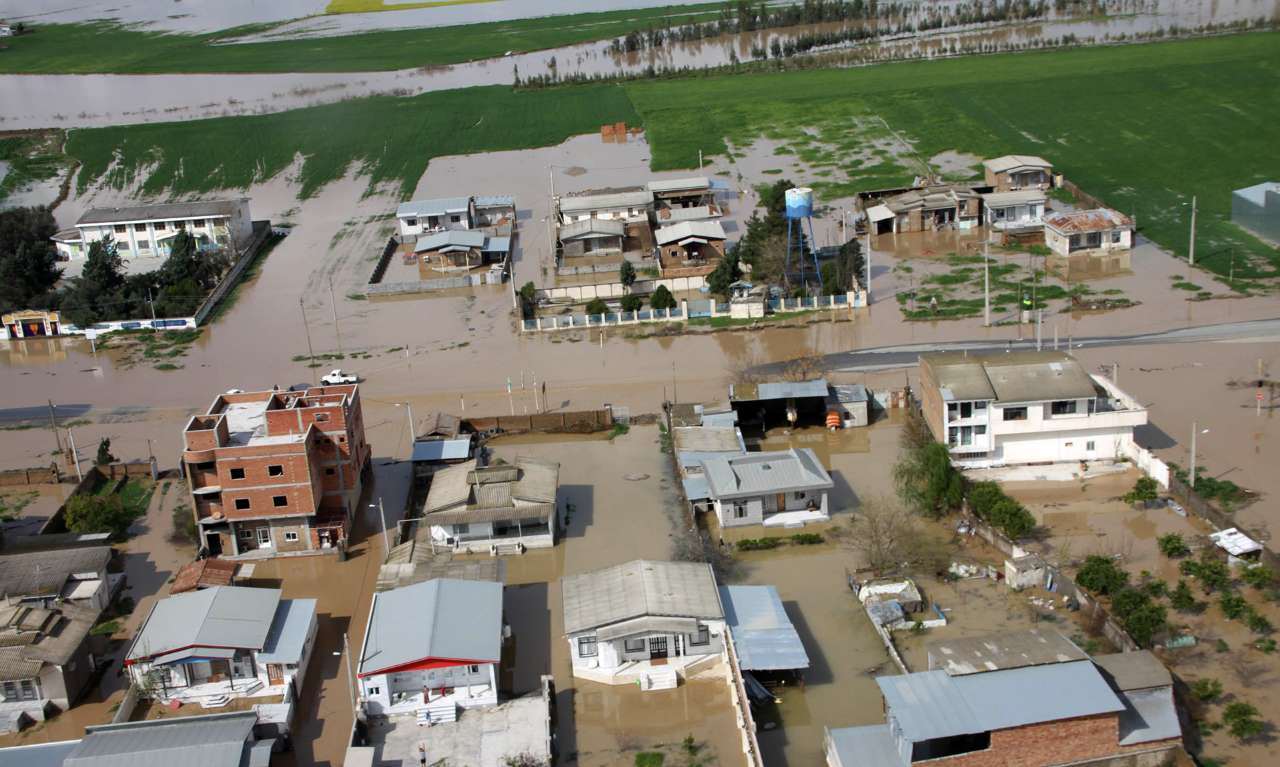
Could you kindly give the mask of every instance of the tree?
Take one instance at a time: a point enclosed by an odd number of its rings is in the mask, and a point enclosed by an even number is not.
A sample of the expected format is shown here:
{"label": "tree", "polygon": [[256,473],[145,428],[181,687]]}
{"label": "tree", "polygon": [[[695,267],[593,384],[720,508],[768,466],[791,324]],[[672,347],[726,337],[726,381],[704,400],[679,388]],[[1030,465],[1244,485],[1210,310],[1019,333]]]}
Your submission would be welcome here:
{"label": "tree", "polygon": [[1116,564],[1111,558],[1099,555],[1090,555],[1086,559],[1076,576],[1077,583],[1095,594],[1104,595],[1117,593],[1128,584],[1128,574],[1120,568]]}
{"label": "tree", "polygon": [[536,287],[532,281],[528,281],[518,291],[520,302],[522,317],[529,318],[534,315],[536,304]]}
{"label": "tree", "polygon": [[28,308],[38,299],[47,295],[61,276],[62,270],[57,268],[56,252],[48,243],[57,228],[49,208],[43,207],[13,208],[0,213],[0,308]]}
{"label": "tree", "polygon": [[621,307],[621,311],[629,313],[639,311],[643,306],[643,300],[639,295],[631,294],[626,294],[620,299]]}
{"label": "tree", "polygon": [[67,502],[65,509],[65,521],[69,530],[78,533],[109,533],[118,538],[123,538],[133,520],[132,516],[125,506],[119,494],[108,493],[101,495],[84,494],[72,496]]}
{"label": "tree", "polygon": [[995,503],[988,513],[988,521],[1012,540],[1017,540],[1027,535],[1035,528],[1036,524],[1034,517],[1024,506],[1013,499],[1006,496]]}
{"label": "tree", "polygon": [[637,278],[636,270],[630,261],[624,260],[621,265],[619,271],[619,279],[623,286],[628,289],[633,285]]}
{"label": "tree", "polygon": [[742,278],[742,273],[737,252],[730,252],[723,257],[712,272],[707,278],[707,284],[710,292],[727,300],[729,296],[730,286]]}
{"label": "tree", "polygon": [[1189,586],[1185,580],[1180,579],[1170,596],[1170,603],[1173,608],[1181,612],[1195,612],[1199,610],[1200,604],[1195,598],[1193,593]]}
{"label": "tree", "polygon": [[1258,711],[1253,705],[1240,701],[1228,704],[1223,712],[1222,721],[1232,736],[1239,740],[1244,740],[1261,734],[1265,728]]}
{"label": "tree", "polygon": [[99,442],[95,459],[95,465],[101,466],[116,462],[117,460],[110,450],[110,438],[103,437]]}
{"label": "tree", "polygon": [[906,453],[894,467],[894,478],[900,499],[913,511],[932,518],[939,518],[959,507],[963,499],[963,477],[952,467],[947,446],[934,442],[919,450]]}
{"label": "tree", "polygon": [[1172,533],[1158,537],[1157,542],[1159,549],[1166,557],[1173,558],[1183,557],[1190,553],[1190,549],[1181,535],[1177,533]]}
{"label": "tree", "polygon": [[1133,489],[1121,497],[1125,502],[1130,504],[1143,503],[1154,501],[1158,498],[1158,486],[1153,478],[1147,476],[1143,476],[1138,478]]}
{"label": "tree", "polygon": [[594,298],[586,305],[585,310],[588,315],[598,315],[607,314],[609,310],[607,303],[601,298]]}
{"label": "tree", "polygon": [[877,571],[886,571],[903,564],[906,560],[915,540],[919,537],[916,520],[908,510],[893,500],[882,497],[872,497],[864,501],[850,522],[852,546],[864,559],[868,567]]}
{"label": "tree", "polygon": [[63,295],[61,311],[71,322],[83,328],[107,318],[110,314],[128,315],[131,308],[122,293],[125,282],[123,262],[111,237],[90,243],[86,260],[80,277],[76,278]]}
{"label": "tree", "polygon": [[904,412],[901,430],[899,436],[900,449],[906,451],[912,451],[921,449],[934,441],[933,435],[921,411],[913,407],[907,407]]}
{"label": "tree", "polygon": [[665,285],[659,285],[650,297],[650,304],[652,308],[656,310],[673,309],[678,306],[677,301]]}
{"label": "tree", "polygon": [[1262,590],[1270,587],[1275,583],[1276,579],[1275,572],[1264,565],[1255,565],[1244,569],[1241,574],[1242,578],[1247,584],[1256,589]]}
{"label": "tree", "polygon": [[967,500],[970,510],[980,518],[986,518],[990,510],[994,505],[1007,496],[997,483],[992,481],[980,481],[970,485],[967,495]]}
{"label": "tree", "polygon": [[1213,702],[1219,699],[1224,691],[1224,687],[1221,681],[1214,678],[1205,677],[1195,680],[1190,687],[1191,691],[1195,698],[1202,702],[1208,703]]}

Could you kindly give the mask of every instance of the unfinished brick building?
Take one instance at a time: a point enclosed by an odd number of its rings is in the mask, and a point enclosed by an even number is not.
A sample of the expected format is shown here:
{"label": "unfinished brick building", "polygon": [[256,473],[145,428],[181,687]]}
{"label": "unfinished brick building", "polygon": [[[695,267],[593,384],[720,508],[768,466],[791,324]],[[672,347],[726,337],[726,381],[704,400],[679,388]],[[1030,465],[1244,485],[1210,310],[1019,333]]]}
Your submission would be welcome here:
{"label": "unfinished brick building", "polygon": [[269,391],[230,393],[217,396],[205,415],[193,416],[184,429],[183,471],[189,485],[200,545],[211,555],[229,557],[319,550],[343,545],[348,535],[370,460],[357,384],[313,387],[302,391]]}

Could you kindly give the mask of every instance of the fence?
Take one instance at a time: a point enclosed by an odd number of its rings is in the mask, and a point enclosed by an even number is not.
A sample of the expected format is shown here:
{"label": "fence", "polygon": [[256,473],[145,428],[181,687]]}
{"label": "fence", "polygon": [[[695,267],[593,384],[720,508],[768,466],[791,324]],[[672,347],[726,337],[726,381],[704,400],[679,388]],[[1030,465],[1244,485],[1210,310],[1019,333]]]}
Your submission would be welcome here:
{"label": "fence", "polygon": [[[710,299],[681,300],[679,308],[667,310],[641,310],[634,312],[610,312],[595,315],[581,314],[559,315],[522,320],[521,330],[525,332],[597,328],[658,322],[665,322],[733,316],[731,304],[716,302]],[[843,309],[847,309],[856,305],[851,293],[829,296],[770,300],[767,305],[772,313],[777,314]]]}
{"label": "fence", "polygon": [[56,462],[47,467],[4,470],[0,472],[0,486],[7,486],[37,484],[56,484],[61,482],[62,477]]}
{"label": "fence", "polygon": [[504,416],[464,418],[462,422],[463,428],[477,432],[523,433],[531,432],[554,433],[589,433],[613,428],[614,420],[610,409]]}
{"label": "fence", "polygon": [[561,266],[557,268],[556,272],[558,276],[568,276],[587,275],[601,273],[616,273],[620,271],[621,263],[572,266]]}
{"label": "fence", "polygon": [[620,298],[628,293],[647,295],[656,290],[658,286],[664,286],[674,293],[699,290],[707,284],[703,276],[639,280],[635,281],[629,290],[619,282],[574,286],[565,286],[538,289],[535,293],[535,300],[584,302],[596,298]]}
{"label": "fence", "polygon": [[253,234],[243,254],[214,288],[196,311],[193,318],[193,327],[202,324],[237,283],[247,268],[256,260],[272,230],[269,220],[253,222]]}
{"label": "fence", "polygon": [[368,282],[369,286],[373,286],[379,284],[383,278],[393,256],[400,243],[396,236],[392,235],[388,240]]}
{"label": "fence", "polygon": [[723,635],[729,669],[731,698],[737,714],[737,722],[743,741],[743,751],[752,767],[763,767],[763,761],[756,733],[756,724],[751,709],[750,700],[747,695],[744,682],[731,632],[725,627]]}
{"label": "fence", "polygon": [[1138,469],[1152,478],[1162,487],[1170,490],[1172,482],[1176,480],[1172,476],[1168,464],[1154,456],[1151,451],[1136,444],[1137,443],[1130,439],[1121,443],[1121,450],[1125,456],[1131,460]]}

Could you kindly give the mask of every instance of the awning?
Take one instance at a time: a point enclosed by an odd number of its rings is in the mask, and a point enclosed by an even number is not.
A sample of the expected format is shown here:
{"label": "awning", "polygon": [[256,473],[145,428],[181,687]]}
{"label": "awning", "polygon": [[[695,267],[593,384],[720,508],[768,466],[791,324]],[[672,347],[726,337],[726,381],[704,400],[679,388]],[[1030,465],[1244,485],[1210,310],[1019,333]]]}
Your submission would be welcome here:
{"label": "awning", "polygon": [[440,440],[425,440],[414,442],[411,460],[415,462],[432,461],[462,460],[469,457],[471,444],[471,439],[469,437],[460,439]]}
{"label": "awning", "polygon": [[188,648],[157,656],[150,661],[154,665],[171,665],[193,663],[214,660],[228,660],[234,657],[236,650],[229,648]]}
{"label": "awning", "polygon": [[885,205],[876,205],[867,210],[868,219],[873,223],[894,218],[893,212]]}
{"label": "awning", "polygon": [[605,641],[641,634],[655,633],[691,634],[697,631],[698,620],[692,618],[688,618],[664,616],[643,616],[600,628],[597,632],[597,639]]}
{"label": "awning", "polygon": [[682,246],[692,244],[707,244],[708,241],[706,239],[698,237],[690,237],[682,240],[678,243]]}

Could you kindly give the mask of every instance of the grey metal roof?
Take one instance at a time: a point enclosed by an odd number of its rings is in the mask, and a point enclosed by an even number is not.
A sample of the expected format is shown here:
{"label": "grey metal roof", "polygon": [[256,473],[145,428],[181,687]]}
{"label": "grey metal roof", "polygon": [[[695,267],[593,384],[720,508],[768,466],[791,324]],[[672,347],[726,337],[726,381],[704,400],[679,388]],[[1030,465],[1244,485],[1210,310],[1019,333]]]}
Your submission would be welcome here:
{"label": "grey metal roof", "polygon": [[424,235],[418,237],[415,244],[415,252],[441,251],[448,249],[460,249],[481,248],[485,245],[486,236],[483,232],[476,230],[448,230]]}
{"label": "grey metal roof", "polygon": [[737,424],[738,417],[737,412],[731,409],[719,412],[703,412],[701,418],[702,427],[733,426]]}
{"label": "grey metal roof", "polygon": [[8,681],[34,678],[44,664],[63,665],[74,659],[100,613],[97,609],[73,603],[62,603],[52,609],[29,604],[19,603],[0,607],[0,680]]}
{"label": "grey metal roof", "polygon": [[428,461],[441,461],[465,459],[470,455],[471,441],[470,437],[455,439],[437,439],[414,442],[411,460],[415,462]]}
{"label": "grey metal roof", "polygon": [[1100,669],[1103,675],[1117,691],[1130,691],[1171,686],[1173,682],[1170,672],[1158,658],[1148,650],[1118,653],[1094,656],[1093,661]]}
{"label": "grey metal roof", "polygon": [[826,397],[828,393],[828,382],[822,378],[816,380],[797,382],[784,381],[753,384],[738,384],[730,386],[730,401],[756,401],[797,398]]}
{"label": "grey metal roof", "polygon": [[429,525],[436,526],[455,524],[466,524],[502,521],[535,520],[542,522],[548,522],[556,510],[556,505],[549,503],[534,503],[492,508],[465,508],[447,511],[431,512],[426,520]]}
{"label": "grey metal roof", "polygon": [[510,244],[511,238],[508,236],[488,236],[481,248],[483,252],[492,253],[506,253],[510,251]]}
{"label": "grey metal roof", "polygon": [[242,200],[213,200],[129,206],[116,208],[91,208],[78,219],[76,226],[122,223],[139,221],[231,217]]}
{"label": "grey metal roof", "polygon": [[535,503],[554,503],[556,499],[560,467],[558,463],[521,456],[515,461],[520,474],[511,490],[511,497],[518,500]]}
{"label": "grey metal roof", "polygon": [[476,580],[436,579],[375,593],[367,632],[359,663],[359,676],[366,676],[427,659],[443,659],[480,662],[497,662],[501,658],[503,594],[503,584]]}
{"label": "grey metal roof", "polygon": [[397,208],[396,218],[438,216],[452,213],[469,211],[470,197],[451,197],[411,201],[400,204]]}
{"label": "grey metal roof", "polygon": [[802,490],[830,489],[833,485],[832,479],[811,448],[792,448],[786,451],[721,455],[705,459],[702,463],[713,499],[724,499],[754,496]]}
{"label": "grey metal roof", "polygon": [[719,221],[712,220],[710,221],[684,221],[659,228],[654,233],[655,239],[659,245],[665,245],[673,242],[682,243],[690,239],[715,240],[724,240],[726,235],[722,225]]}
{"label": "grey metal roof", "polygon": [[568,576],[561,579],[564,608],[564,631],[569,634],[598,628],[645,616],[659,616],[710,620],[723,618],[724,614],[711,566],[705,563],[635,560],[626,563],[591,572]]}
{"label": "grey metal roof", "polygon": [[706,191],[711,189],[711,183],[708,177],[690,177],[676,179],[656,180],[648,182],[647,188],[650,193],[663,193],[689,191]]}
{"label": "grey metal roof", "polygon": [[514,197],[510,195],[476,195],[473,199],[477,208],[515,208]]}
{"label": "grey metal roof", "polygon": [[467,476],[476,468],[477,462],[473,459],[438,470],[432,477],[423,511],[429,512],[448,509],[465,504],[470,496],[471,487]]}
{"label": "grey metal roof", "polygon": [[705,477],[699,476],[693,476],[682,479],[682,484],[686,498],[690,501],[695,501],[706,500],[710,498],[710,492]]}
{"label": "grey metal roof", "polygon": [[897,750],[895,740],[887,724],[833,729],[827,727],[827,733],[838,761],[833,767],[905,767],[905,761]]}
{"label": "grey metal roof", "polygon": [[92,726],[86,728],[84,737],[63,763],[64,767],[219,767],[240,767],[250,746],[257,715],[254,711]]}
{"label": "grey metal roof", "polygon": [[673,224],[685,221],[700,221],[717,218],[721,215],[720,210],[709,205],[691,206],[693,207],[663,208],[658,215],[659,221],[664,224]]}
{"label": "grey metal roof", "polygon": [[1002,207],[1046,201],[1047,195],[1042,191],[1035,189],[1014,191],[985,193],[981,196],[984,202],[988,207]]}
{"label": "grey metal roof", "polygon": [[843,403],[850,403],[867,402],[871,399],[867,389],[864,384],[834,384],[830,388],[836,402]]}
{"label": "grey metal roof", "polygon": [[103,574],[112,555],[111,546],[93,546],[0,555],[0,596],[21,597],[56,596],[60,594],[65,583],[72,575],[82,573]]}
{"label": "grey metal roof", "polygon": [[1024,167],[1046,169],[1052,168],[1052,164],[1039,156],[1019,155],[1007,155],[984,160],[983,164],[985,168],[997,172],[1005,172]]}
{"label": "grey metal roof", "polygon": [[586,194],[560,197],[559,208],[561,212],[581,212],[617,208],[645,207],[652,204],[652,194],[647,191],[638,191],[618,192],[599,194]]}
{"label": "grey metal roof", "polygon": [[1092,378],[1079,362],[1067,353],[1050,351],[1029,351],[998,354],[965,355],[961,353],[922,354],[920,363],[929,367],[944,399],[948,401],[969,400],[994,400],[1001,403],[1019,403],[1096,397],[1097,390]]}
{"label": "grey metal roof", "polygon": [[79,740],[64,741],[0,748],[0,767],[63,767],[65,759],[80,744]]}
{"label": "grey metal roof", "polygon": [[625,222],[614,219],[606,219],[590,218],[562,225],[559,229],[558,236],[561,241],[567,241],[581,238],[600,237],[622,237],[625,233]]}
{"label": "grey metal roof", "polygon": [[156,603],[129,651],[128,660],[147,659],[189,647],[263,649],[277,611],[281,595],[281,589],[220,586],[171,596]]}
{"label": "grey metal roof", "polygon": [[742,668],[746,670],[783,670],[808,668],[809,659],[798,634],[786,613],[776,588],[772,586],[733,585],[720,587],[720,594],[725,614],[725,621],[732,634]]}
{"label": "grey metal roof", "polygon": [[1119,745],[1128,745],[1182,737],[1180,725],[1171,687],[1121,692],[1119,696],[1125,707],[1119,718]]}
{"label": "grey metal roof", "polygon": [[1090,660],[1085,660],[996,671],[952,677],[940,670],[877,678],[890,715],[898,724],[905,738],[913,742],[962,734],[989,731],[1124,710],[1124,706]]}
{"label": "grey metal roof", "polygon": [[264,663],[298,663],[302,657],[311,626],[315,622],[317,599],[282,599],[279,604],[263,649],[257,656],[258,661]]}
{"label": "grey metal roof", "polygon": [[977,637],[930,642],[927,652],[930,669],[940,669],[953,676],[1061,662],[1086,660],[1089,656],[1056,629],[1034,629]]}

